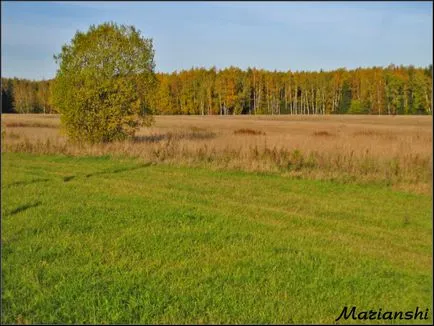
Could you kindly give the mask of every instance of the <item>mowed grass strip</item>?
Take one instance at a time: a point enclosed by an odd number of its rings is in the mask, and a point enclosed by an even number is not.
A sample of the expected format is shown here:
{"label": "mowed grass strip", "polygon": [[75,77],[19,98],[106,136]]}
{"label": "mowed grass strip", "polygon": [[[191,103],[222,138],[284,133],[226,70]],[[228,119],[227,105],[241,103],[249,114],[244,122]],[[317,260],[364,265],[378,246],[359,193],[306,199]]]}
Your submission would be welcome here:
{"label": "mowed grass strip", "polygon": [[[360,310],[402,311],[432,308],[432,200],[430,196],[394,191],[387,187],[292,179],[278,175],[220,171],[163,165],[148,165],[136,160],[93,157],[42,156],[14,153],[2,153],[2,323],[61,323],[333,323],[345,306],[356,306]],[[429,320],[401,322],[432,323],[432,313]],[[391,323],[387,319],[368,323]]]}

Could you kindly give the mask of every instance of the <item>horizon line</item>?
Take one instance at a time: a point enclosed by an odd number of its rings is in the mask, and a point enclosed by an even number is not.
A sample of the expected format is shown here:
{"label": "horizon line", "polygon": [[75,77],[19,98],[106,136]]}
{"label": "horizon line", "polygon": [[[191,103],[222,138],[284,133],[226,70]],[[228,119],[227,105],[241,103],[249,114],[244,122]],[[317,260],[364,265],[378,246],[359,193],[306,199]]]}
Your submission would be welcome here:
{"label": "horizon line", "polygon": [[[208,71],[215,69],[217,73],[228,69],[235,68],[245,72],[249,70],[253,70],[265,72],[278,73],[326,73],[335,72],[340,70],[349,71],[354,71],[360,69],[372,69],[376,68],[387,69],[391,66],[398,68],[408,68],[412,67],[416,69],[426,69],[432,67],[432,62],[424,66],[418,66],[411,64],[397,64],[391,63],[387,65],[360,66],[354,67],[356,68],[340,67],[326,70],[321,68],[318,70],[305,70],[301,69],[293,70],[290,69],[286,70],[276,70],[278,69],[271,70],[263,68],[251,67],[250,66],[244,69],[238,67],[234,65],[225,66],[224,68],[218,68],[214,65],[210,67],[198,66],[193,66],[187,69],[188,68],[177,69],[171,72],[154,71],[155,74],[175,74],[189,71],[194,70],[199,70],[203,69]],[[8,79],[17,79],[30,81],[35,82],[44,81],[48,81],[52,80],[56,78],[56,76],[49,78],[35,79],[15,76],[11,77],[2,75],[1,78]]]}

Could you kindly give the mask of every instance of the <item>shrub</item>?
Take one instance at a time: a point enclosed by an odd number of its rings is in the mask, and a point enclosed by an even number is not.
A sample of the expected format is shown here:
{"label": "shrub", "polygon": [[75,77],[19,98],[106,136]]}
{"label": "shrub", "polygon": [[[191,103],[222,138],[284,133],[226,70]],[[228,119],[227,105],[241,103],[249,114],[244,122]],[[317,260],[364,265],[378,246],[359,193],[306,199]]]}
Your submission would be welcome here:
{"label": "shrub", "polygon": [[332,136],[334,135],[330,133],[327,131],[316,131],[312,134],[315,136],[322,136],[329,137],[327,136]]}
{"label": "shrub", "polygon": [[60,111],[62,124],[68,136],[75,141],[95,143],[124,139],[133,135],[139,126],[149,124],[153,121],[148,115],[147,102],[155,81],[152,40],[142,38],[139,31],[131,26],[117,25],[113,23],[105,23],[96,27],[92,25],[87,33],[77,32],[69,45],[63,45],[61,53],[54,57],[59,65],[53,88],[53,101]]}
{"label": "shrub", "polygon": [[304,159],[303,155],[301,151],[297,149],[295,149],[295,150],[291,152],[290,160],[288,164],[289,169],[290,168],[294,168],[297,171],[301,170],[302,166],[303,168]]}
{"label": "shrub", "polygon": [[239,134],[254,135],[265,135],[265,132],[260,131],[251,129],[247,129],[246,128],[242,129],[239,129],[234,131],[234,134],[239,135]]}

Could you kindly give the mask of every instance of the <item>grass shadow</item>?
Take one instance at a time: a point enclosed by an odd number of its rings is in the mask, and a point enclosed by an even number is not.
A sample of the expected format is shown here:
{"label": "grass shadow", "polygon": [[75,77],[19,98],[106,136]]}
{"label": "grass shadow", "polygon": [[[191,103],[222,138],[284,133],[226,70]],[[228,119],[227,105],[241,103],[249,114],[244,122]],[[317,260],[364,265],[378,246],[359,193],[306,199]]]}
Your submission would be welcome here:
{"label": "grass shadow", "polygon": [[16,127],[14,128],[21,127],[25,127],[44,128],[59,128],[59,126],[58,125],[33,122],[29,123],[25,122],[8,122],[4,124],[7,127]]}
{"label": "grass shadow", "polygon": [[114,174],[123,172],[127,171],[131,171],[139,169],[150,166],[152,164],[150,163],[146,163],[138,166],[127,168],[120,168],[112,170],[104,171],[97,172],[85,175],[86,178],[93,177],[93,176],[109,174]]}
{"label": "grass shadow", "polygon": [[160,142],[164,140],[199,140],[214,139],[217,135],[216,133],[209,131],[200,130],[192,129],[191,131],[174,133],[175,132],[169,132],[162,134],[145,135],[141,136],[135,136],[132,141],[136,143],[144,142],[145,143],[155,143]]}
{"label": "grass shadow", "polygon": [[22,205],[13,210],[8,214],[10,215],[14,215],[24,211],[28,209],[36,207],[41,205],[41,202],[39,201],[35,203],[33,203]]}
{"label": "grass shadow", "polygon": [[165,139],[167,139],[167,136],[164,134],[158,134],[154,135],[138,136],[136,136],[131,140],[135,143],[142,143],[140,142],[149,143],[154,143],[159,142]]}
{"label": "grass shadow", "polygon": [[67,176],[63,177],[63,179],[64,182],[69,182],[71,180],[75,178],[75,176]]}
{"label": "grass shadow", "polygon": [[11,187],[16,186],[27,185],[36,183],[49,181],[49,179],[33,179],[35,180],[25,181],[20,181],[14,182],[8,185],[5,186],[7,187]]}

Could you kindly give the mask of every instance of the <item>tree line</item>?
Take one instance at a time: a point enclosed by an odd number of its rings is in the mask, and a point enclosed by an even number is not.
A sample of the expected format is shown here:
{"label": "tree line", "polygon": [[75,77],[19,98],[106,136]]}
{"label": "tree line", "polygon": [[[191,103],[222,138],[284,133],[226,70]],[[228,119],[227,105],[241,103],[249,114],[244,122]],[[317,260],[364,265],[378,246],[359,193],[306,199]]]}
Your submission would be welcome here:
{"label": "tree line", "polygon": [[1,78],[2,113],[56,113],[56,111],[51,103],[51,88],[52,80],[34,81],[23,79],[13,78]]}
{"label": "tree line", "polygon": [[[291,72],[268,71],[260,69],[250,68],[245,71],[232,66],[223,70],[199,68],[170,73],[155,73],[156,81],[154,90],[149,94],[149,109],[155,114],[219,115],[240,114],[372,114],[384,115],[407,114],[432,114],[432,65],[425,68],[390,65],[386,67],[359,68],[351,70],[339,69],[331,71],[307,72],[303,71]],[[23,79],[15,79],[2,78],[1,88],[2,96],[2,112],[35,113],[57,113],[51,99],[51,88],[52,80],[44,81],[31,81]]]}

